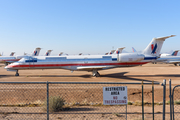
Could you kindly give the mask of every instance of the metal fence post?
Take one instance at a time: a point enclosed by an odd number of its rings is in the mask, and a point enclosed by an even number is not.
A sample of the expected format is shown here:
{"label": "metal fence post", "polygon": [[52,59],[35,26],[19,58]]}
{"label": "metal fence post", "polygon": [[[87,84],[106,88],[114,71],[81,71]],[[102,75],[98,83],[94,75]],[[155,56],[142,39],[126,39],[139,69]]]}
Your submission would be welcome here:
{"label": "metal fence post", "polygon": [[166,79],[164,79],[163,82],[162,86],[163,84],[163,120],[165,120],[165,109],[166,95]]}
{"label": "metal fence post", "polygon": [[127,103],[126,105],[126,120],[127,120]]}
{"label": "metal fence post", "polygon": [[153,116],[153,120],[154,120],[154,81],[152,81],[152,108]]}
{"label": "metal fence post", "polygon": [[47,120],[49,120],[49,82],[47,80]]}
{"label": "metal fence post", "polygon": [[170,120],[172,120],[172,101],[171,88],[171,79],[169,79],[169,92],[170,104]]}
{"label": "metal fence post", "polygon": [[143,93],[143,79],[142,81],[142,120],[144,120],[144,101],[143,96],[144,98]]}

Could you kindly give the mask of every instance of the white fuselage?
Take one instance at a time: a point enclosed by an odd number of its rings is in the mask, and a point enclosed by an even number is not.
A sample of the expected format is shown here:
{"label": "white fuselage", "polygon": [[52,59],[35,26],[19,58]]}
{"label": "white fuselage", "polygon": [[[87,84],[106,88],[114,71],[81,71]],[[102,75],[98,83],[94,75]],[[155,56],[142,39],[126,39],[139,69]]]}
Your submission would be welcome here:
{"label": "white fuselage", "polygon": [[91,71],[95,69],[98,70],[108,69],[118,67],[136,66],[140,65],[145,64],[152,61],[152,60],[156,59],[156,57],[150,56],[144,56],[143,54],[133,53],[122,53],[124,54],[112,55],[93,55],[73,56],[45,56],[29,57],[23,58],[19,61],[11,64],[5,67],[6,69],[11,70],[33,69],[65,69],[72,70]]}

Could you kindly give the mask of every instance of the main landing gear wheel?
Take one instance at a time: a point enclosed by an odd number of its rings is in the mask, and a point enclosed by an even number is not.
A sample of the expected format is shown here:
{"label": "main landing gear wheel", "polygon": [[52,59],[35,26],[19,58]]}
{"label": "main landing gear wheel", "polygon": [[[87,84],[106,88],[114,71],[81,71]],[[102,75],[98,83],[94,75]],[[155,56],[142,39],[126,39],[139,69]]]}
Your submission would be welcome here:
{"label": "main landing gear wheel", "polygon": [[100,77],[100,75],[98,71],[93,71],[92,74],[94,77]]}
{"label": "main landing gear wheel", "polygon": [[15,76],[19,76],[18,70],[17,69]]}

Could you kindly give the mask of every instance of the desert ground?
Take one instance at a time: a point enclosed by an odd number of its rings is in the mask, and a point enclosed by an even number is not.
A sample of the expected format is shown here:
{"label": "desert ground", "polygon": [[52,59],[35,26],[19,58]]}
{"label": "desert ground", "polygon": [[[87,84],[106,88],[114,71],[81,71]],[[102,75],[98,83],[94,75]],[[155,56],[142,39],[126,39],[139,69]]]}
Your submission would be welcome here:
{"label": "desert ground", "polygon": [[[172,86],[180,85],[180,66],[175,66],[172,64],[151,64],[151,63],[141,66],[134,67],[118,68],[101,71],[99,71],[101,77],[92,77],[91,72],[79,71],[75,71],[72,73],[68,70],[57,69],[39,70],[20,70],[19,72],[20,76],[15,76],[15,72],[7,71],[2,63],[0,66],[0,82],[63,82],[114,82],[137,83],[142,83],[142,79],[144,83],[152,83],[152,81],[160,84],[155,86],[155,102],[159,104],[155,106],[155,113],[162,113],[163,92],[163,88],[161,84],[165,78],[167,86],[166,93],[166,101],[169,102],[169,79],[173,80],[172,81]],[[78,107],[78,109],[83,109],[84,106],[77,106],[80,104],[102,104],[102,86],[119,86],[116,84],[112,85],[76,84],[64,84],[58,85],[54,84],[49,86],[50,90],[50,97],[57,94],[63,96],[68,104],[75,104],[74,107]],[[46,97],[46,85],[31,85],[31,86],[24,84],[1,84],[0,91],[1,92],[0,105],[14,105],[21,104],[40,103],[44,101]],[[124,84],[120,86],[128,86],[128,101],[139,104],[142,98],[141,85],[134,85]],[[122,119],[122,115],[113,114],[107,115],[102,113],[101,115],[97,114],[97,117],[87,115],[83,116],[84,115],[71,114],[69,119]],[[147,104],[145,107],[145,112],[150,113],[152,109],[151,105],[152,101],[152,85],[144,85],[144,100]],[[128,115],[129,119],[135,120],[140,118],[141,106],[129,105],[128,106],[127,112],[134,113],[138,113],[133,115]],[[5,113],[12,107],[0,107],[1,119],[15,119],[12,114],[2,114],[5,109]],[[23,111],[27,111],[26,107],[20,108],[16,106],[11,109],[9,113],[14,113]],[[52,119],[67,119],[67,114],[62,115],[61,113],[61,117],[52,117]],[[111,108],[111,107],[105,111],[109,112],[116,113],[116,108]],[[102,107],[98,107],[99,112],[103,112],[105,107],[101,106]],[[145,119],[152,119],[152,115],[147,114]],[[161,119],[162,114],[157,115],[157,119]],[[180,95],[176,94],[176,100],[179,100]],[[87,114],[85,113],[89,111],[93,112],[93,110],[86,110],[82,113]],[[117,108],[118,111],[123,112],[121,108]],[[169,104],[166,111],[169,112]],[[85,106],[89,109],[93,106]],[[38,119],[45,119],[43,116]],[[38,111],[43,112],[42,110],[36,110]],[[16,114],[17,119],[21,119],[17,116]],[[180,111],[180,108],[176,107]],[[29,112],[34,112],[33,110]],[[114,112],[111,110],[115,110]],[[165,116],[169,116],[168,114]]]}

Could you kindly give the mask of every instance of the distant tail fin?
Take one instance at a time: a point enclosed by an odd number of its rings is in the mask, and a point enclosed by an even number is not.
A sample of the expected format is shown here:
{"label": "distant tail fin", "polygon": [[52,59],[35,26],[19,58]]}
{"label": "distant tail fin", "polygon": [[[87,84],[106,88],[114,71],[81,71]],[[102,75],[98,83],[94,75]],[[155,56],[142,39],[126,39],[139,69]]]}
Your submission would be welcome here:
{"label": "distant tail fin", "polygon": [[50,56],[50,55],[52,51],[53,50],[48,50],[45,54],[45,56]]}
{"label": "distant tail fin", "polygon": [[175,51],[171,54],[173,56],[177,56],[179,50],[177,50]]}
{"label": "distant tail fin", "polygon": [[122,53],[122,50],[126,47],[121,47],[123,48],[117,48],[117,49],[114,53],[118,54]]}
{"label": "distant tail fin", "polygon": [[134,52],[138,52],[135,50],[136,49],[132,47],[132,51]]}
{"label": "distant tail fin", "polygon": [[32,56],[38,56],[40,52],[41,48],[37,48],[33,51]]}
{"label": "distant tail fin", "polygon": [[60,56],[64,53],[62,52],[58,55]]}
{"label": "distant tail fin", "polygon": [[115,51],[116,50],[112,50],[107,54],[113,54]]}
{"label": "distant tail fin", "polygon": [[14,56],[15,52],[11,52],[10,56]]}
{"label": "distant tail fin", "polygon": [[172,35],[170,36],[158,38],[153,38],[149,45],[147,46],[143,52],[143,54],[150,55],[159,56],[162,46],[165,40],[165,39],[176,36],[174,35]]}

